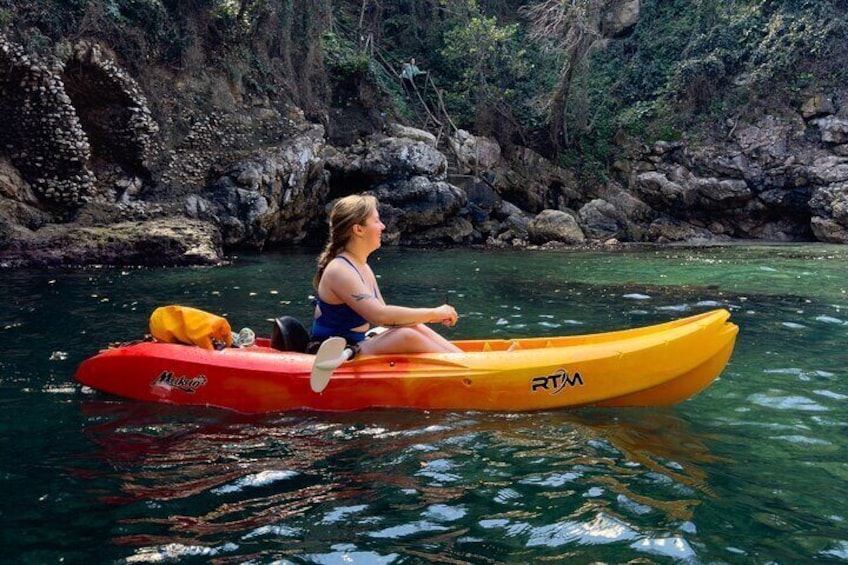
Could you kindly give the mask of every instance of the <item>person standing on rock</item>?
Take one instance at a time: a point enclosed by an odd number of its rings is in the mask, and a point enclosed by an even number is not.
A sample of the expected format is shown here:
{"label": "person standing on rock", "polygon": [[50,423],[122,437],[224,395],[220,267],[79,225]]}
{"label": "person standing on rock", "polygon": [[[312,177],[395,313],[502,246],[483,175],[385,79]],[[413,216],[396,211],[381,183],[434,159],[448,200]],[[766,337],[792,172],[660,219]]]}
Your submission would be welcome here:
{"label": "person standing on rock", "polygon": [[[386,304],[380,291],[376,278],[367,261],[370,254],[381,246],[381,234],[386,229],[379,216],[377,199],[369,195],[351,195],[335,201],[330,214],[328,242],[318,258],[318,268],[313,281],[317,296],[309,351],[314,352],[325,339],[335,336],[344,337],[350,346],[358,346],[361,354],[401,353],[461,352],[459,348],[424,324],[439,322],[449,327],[456,325],[458,315],[454,307],[447,304],[431,308],[414,308]],[[388,326],[388,330],[366,339],[366,332],[373,326]]]}
{"label": "person standing on rock", "polygon": [[416,89],[414,80],[417,75],[426,74],[426,71],[421,71],[416,65],[415,58],[410,58],[409,61],[404,64],[402,69],[401,76],[406,96],[408,100],[411,92],[415,92]]}

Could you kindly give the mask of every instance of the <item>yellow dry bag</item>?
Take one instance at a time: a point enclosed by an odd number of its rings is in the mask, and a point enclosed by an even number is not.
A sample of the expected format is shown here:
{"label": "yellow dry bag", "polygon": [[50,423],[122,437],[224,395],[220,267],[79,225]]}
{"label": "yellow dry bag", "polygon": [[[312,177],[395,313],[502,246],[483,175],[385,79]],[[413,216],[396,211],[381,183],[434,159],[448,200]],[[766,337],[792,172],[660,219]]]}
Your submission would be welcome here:
{"label": "yellow dry bag", "polygon": [[150,333],[159,341],[170,343],[179,343],[196,345],[205,349],[214,350],[213,339],[228,346],[232,346],[232,334],[230,324],[225,318],[194,308],[176,305],[168,305],[156,309],[152,314],[149,321]]}

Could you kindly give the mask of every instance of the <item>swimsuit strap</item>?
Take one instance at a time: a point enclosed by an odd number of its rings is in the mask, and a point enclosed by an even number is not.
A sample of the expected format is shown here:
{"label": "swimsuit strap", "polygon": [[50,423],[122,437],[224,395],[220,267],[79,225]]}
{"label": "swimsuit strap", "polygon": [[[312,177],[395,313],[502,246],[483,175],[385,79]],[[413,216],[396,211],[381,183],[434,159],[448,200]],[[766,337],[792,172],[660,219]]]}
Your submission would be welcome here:
{"label": "swimsuit strap", "polygon": [[367,284],[363,276],[354,264],[346,257],[341,255],[337,255],[336,258],[344,260],[350,267],[354,269],[364,284],[368,285]]}

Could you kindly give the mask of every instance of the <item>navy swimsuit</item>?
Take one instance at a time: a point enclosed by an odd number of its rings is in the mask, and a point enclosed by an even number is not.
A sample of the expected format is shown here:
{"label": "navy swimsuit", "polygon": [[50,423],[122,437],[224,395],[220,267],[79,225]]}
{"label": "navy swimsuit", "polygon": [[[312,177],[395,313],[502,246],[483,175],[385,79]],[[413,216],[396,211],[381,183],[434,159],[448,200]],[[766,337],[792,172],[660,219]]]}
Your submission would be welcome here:
{"label": "navy swimsuit", "polygon": [[[349,344],[353,345],[365,340],[365,331],[352,331],[352,329],[364,325],[369,322],[345,303],[337,304],[328,304],[317,295],[316,302],[320,312],[319,317],[313,320],[311,335],[313,341],[321,341],[333,336],[344,337]],[[362,281],[367,284],[363,276],[352,262],[344,256],[335,257],[343,260],[356,271]],[[373,287],[373,296],[377,298],[377,289]]]}

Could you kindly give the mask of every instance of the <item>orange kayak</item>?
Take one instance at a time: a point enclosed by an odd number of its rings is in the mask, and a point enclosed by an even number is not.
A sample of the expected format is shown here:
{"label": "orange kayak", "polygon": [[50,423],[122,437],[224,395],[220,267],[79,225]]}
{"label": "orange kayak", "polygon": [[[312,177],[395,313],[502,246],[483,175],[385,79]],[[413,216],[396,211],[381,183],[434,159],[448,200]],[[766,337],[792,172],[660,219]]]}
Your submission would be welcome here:
{"label": "orange kayak", "polygon": [[590,405],[601,406],[659,406],[677,403],[701,391],[720,375],[732,354],[738,327],[729,321],[729,312],[721,309],[657,325],[604,333],[563,337],[456,341],[463,353],[358,356],[335,368],[325,389],[317,394],[310,386],[310,374],[317,356],[273,349],[268,339],[259,339],[253,346],[215,351],[194,346],[144,341],[105,350],[81,363],[75,378],[82,384],[105,393],[141,401],[218,407],[245,413],[257,413],[299,409],[337,411],[384,408],[520,411],[543,410]]}

